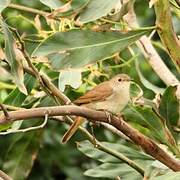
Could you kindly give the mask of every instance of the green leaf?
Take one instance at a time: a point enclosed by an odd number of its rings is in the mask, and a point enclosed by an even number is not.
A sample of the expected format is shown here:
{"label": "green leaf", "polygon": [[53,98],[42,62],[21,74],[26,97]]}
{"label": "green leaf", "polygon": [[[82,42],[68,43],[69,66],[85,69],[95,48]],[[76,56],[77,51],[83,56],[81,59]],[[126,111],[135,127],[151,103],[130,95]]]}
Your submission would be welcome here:
{"label": "green leaf", "polygon": [[49,7],[53,9],[57,9],[62,6],[65,4],[59,0],[52,0],[54,1],[50,0],[40,0],[40,2]]}
{"label": "green leaf", "polygon": [[73,68],[77,67],[81,67],[109,57],[131,44],[147,33],[148,33],[148,30],[142,30],[130,31],[126,33],[114,32],[94,32],[87,30],[73,30],[66,32],[58,32],[54,34],[45,40],[37,47],[33,53],[33,56],[45,56],[49,55],[49,59],[51,63],[55,63],[59,69],[71,67]]}
{"label": "green leaf", "polygon": [[151,138],[153,137],[159,141],[164,143],[167,144],[169,143],[167,139],[166,129],[165,122],[164,122],[153,112],[152,108],[148,106],[144,106],[142,107],[138,105],[128,105],[123,111],[124,118],[130,121],[138,124],[142,126],[147,128],[150,132],[147,134],[145,134],[151,137]]}
{"label": "green leaf", "polygon": [[95,168],[87,170],[84,174],[84,175],[92,177],[101,178],[109,178],[114,179],[119,176],[122,179],[133,180],[137,180],[142,179],[142,176],[132,168],[126,164],[115,164],[105,163],[99,166],[96,166]]}
{"label": "green leaf", "polygon": [[10,4],[11,0],[3,0],[2,2],[1,0],[0,7],[0,13]]}
{"label": "green leaf", "polygon": [[[21,92],[18,88],[15,88],[7,97],[3,102],[4,104],[11,105],[17,107],[22,107],[22,105],[25,100],[27,96]],[[31,75],[27,74],[25,74],[25,85],[27,89],[28,94],[30,93],[34,86],[36,81],[36,78]],[[15,126],[19,124],[21,122],[17,121],[19,122],[14,122],[7,125],[8,126],[2,125],[0,125],[0,131],[9,129],[11,126]],[[40,64],[39,64],[35,67],[39,70],[42,65]]]}
{"label": "green leaf", "polygon": [[179,180],[180,178],[180,172],[168,172],[167,174],[158,176],[156,177],[150,178],[150,180]]}
{"label": "green leaf", "polygon": [[3,131],[7,130],[8,129],[12,126],[12,123],[8,123],[6,124],[1,124],[0,127],[0,132]]}
{"label": "green leaf", "polygon": [[14,80],[16,84],[21,92],[27,95],[27,91],[25,86],[24,83],[24,77],[22,64],[21,60],[17,57],[16,58],[16,54],[15,50],[18,51],[15,48],[15,41],[12,34],[7,25],[2,19],[0,19],[0,23],[5,37],[5,50],[6,58],[11,68],[11,72],[14,78]]}
{"label": "green leaf", "polygon": [[91,0],[88,4],[87,6],[82,13],[81,13],[79,18],[80,22],[85,23],[93,21],[98,19],[106,15],[114,8],[115,8],[115,7],[119,1],[120,0]]}
{"label": "green leaf", "polygon": [[70,85],[72,87],[76,89],[77,88],[82,84],[81,75],[81,71],[79,70],[70,69],[68,70],[64,70],[60,72],[59,77],[58,85],[59,89],[63,92],[65,89],[66,85]]}
{"label": "green leaf", "polygon": [[[99,162],[110,163],[118,163],[123,162],[113,156],[95,148],[93,144],[88,141],[87,140],[85,141],[78,142],[77,147],[79,150],[87,156],[96,160],[101,161]],[[142,152],[126,146],[121,144],[111,143],[106,142],[102,142],[100,143],[107,147],[108,147],[120,153],[121,153],[127,157],[132,160],[138,160],[139,163],[143,165],[144,162],[147,161],[149,162],[153,160],[152,157],[149,156]]]}
{"label": "green leaf", "polygon": [[[22,104],[26,98],[27,96],[20,91],[19,90],[17,87],[16,89],[14,89],[4,101],[3,103],[6,104],[18,107],[21,107],[22,105]],[[24,77],[25,83],[25,85],[27,89],[28,94],[30,93],[34,86],[36,81],[36,78],[31,75],[27,74],[25,74],[25,79]],[[42,64],[40,64],[35,67],[39,70],[41,68]]]}
{"label": "green leaf", "polygon": [[9,147],[9,148],[7,151],[7,152],[3,166],[3,168],[12,179],[17,180],[22,180],[26,179],[31,170],[34,160],[36,159],[37,153],[39,149],[39,142],[41,138],[41,131],[34,131],[32,132],[19,134],[14,138],[16,138]]}
{"label": "green leaf", "polygon": [[55,17],[64,17],[69,16],[75,13],[78,14],[81,10],[82,12],[82,9],[86,7],[90,0],[72,0],[70,4],[69,10],[68,8],[66,12],[60,13],[55,14]]}
{"label": "green leaf", "polygon": [[167,88],[163,94],[161,98],[159,109],[160,114],[166,119],[168,127],[171,128],[171,126],[177,126],[179,118],[179,102],[176,96],[176,94],[177,86],[171,86]]}
{"label": "green leaf", "polygon": [[133,98],[141,98],[139,97],[143,96],[143,92],[141,88],[137,83],[133,82],[131,82],[130,87],[130,97]]}
{"label": "green leaf", "polygon": [[139,64],[140,62],[139,61],[135,61],[136,69],[138,73],[138,75],[140,79],[140,80],[142,83],[146,88],[151,90],[155,93],[163,93],[164,91],[164,89],[157,86],[153,84],[145,78],[140,69]]}
{"label": "green leaf", "polygon": [[17,121],[13,122],[13,123],[10,129],[8,129],[8,132],[17,130],[21,127],[23,120],[19,121]]}

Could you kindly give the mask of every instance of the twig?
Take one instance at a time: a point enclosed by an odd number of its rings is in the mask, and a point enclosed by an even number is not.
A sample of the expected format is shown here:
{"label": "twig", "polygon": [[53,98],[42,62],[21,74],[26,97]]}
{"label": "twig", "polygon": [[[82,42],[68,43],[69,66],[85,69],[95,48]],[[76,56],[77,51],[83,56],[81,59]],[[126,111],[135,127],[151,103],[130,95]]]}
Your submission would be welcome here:
{"label": "twig", "polygon": [[[83,107],[68,105],[66,106],[44,107],[38,108],[34,108],[26,110],[22,110],[11,112],[9,114],[10,121],[14,121],[23,119],[25,120],[31,118],[43,117],[46,113],[48,113],[50,118],[52,116],[65,115],[73,115],[85,117],[85,118],[90,119],[90,121],[94,122],[98,121],[108,123],[109,121],[105,113],[103,112],[97,111]],[[111,125],[118,129],[119,130],[132,140],[135,144],[139,145],[144,151],[167,166],[171,169],[175,171],[180,171],[180,161],[175,159],[168,154],[162,149],[153,141],[150,139],[146,137],[135,129],[130,126],[121,118],[120,117],[112,116],[111,123]],[[9,122],[4,115],[0,115],[0,124],[5,124],[3,123]]]}
{"label": "twig", "polygon": [[26,60],[29,67],[29,73],[30,71],[32,75],[33,74],[37,79],[39,83],[42,88],[48,95],[53,97],[55,101],[59,104],[58,100],[57,102],[55,95],[54,97],[51,91],[51,90],[48,89],[44,83],[42,78],[38,70],[33,64],[31,61],[31,59],[25,48],[25,45],[19,34],[16,29],[12,28],[10,28],[15,34],[21,46],[20,49],[25,59]]}
{"label": "twig", "polygon": [[12,178],[7,175],[7,174],[0,170],[0,179],[5,180],[12,180]]}
{"label": "twig", "polygon": [[4,132],[0,132],[0,135],[5,135],[17,133],[23,133],[35,130],[44,128],[47,123],[48,119],[48,114],[45,114],[45,118],[43,123],[41,125],[33,127],[26,128],[24,129],[12,130]]}
{"label": "twig", "polygon": [[0,107],[3,112],[5,117],[6,117],[6,120],[9,120],[9,115],[6,108],[3,104],[0,104]]}
{"label": "twig", "polygon": [[[71,103],[70,99],[61,92],[60,91],[50,80],[46,75],[42,74],[40,74],[42,80],[44,85],[48,88],[51,93],[51,95],[56,96],[60,103],[65,104],[69,104]],[[24,70],[28,73],[34,76],[35,76],[34,70],[33,72],[30,68],[27,67],[24,67]]]}
{"label": "twig", "polygon": [[9,8],[11,8],[24,11],[29,12],[34,14],[38,14],[44,16],[48,16],[50,13],[43,11],[28,7],[21,5],[11,3],[11,4],[8,5]]}
{"label": "twig", "polygon": [[121,132],[111,125],[103,122],[100,122],[100,124],[108,130],[117,135],[121,138],[122,138],[126,140],[131,141],[130,139]]}

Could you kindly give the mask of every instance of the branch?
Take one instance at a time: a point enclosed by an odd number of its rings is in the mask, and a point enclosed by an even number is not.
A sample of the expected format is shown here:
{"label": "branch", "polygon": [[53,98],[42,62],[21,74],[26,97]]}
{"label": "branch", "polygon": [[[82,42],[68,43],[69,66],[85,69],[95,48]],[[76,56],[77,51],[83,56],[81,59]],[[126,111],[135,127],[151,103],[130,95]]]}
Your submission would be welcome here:
{"label": "branch", "polygon": [[11,8],[24,11],[35,14],[40,14],[38,15],[46,16],[50,15],[50,13],[43,11],[32,8],[31,8],[21,5],[11,3],[11,4],[8,5],[9,8]]}
{"label": "branch", "polygon": [[174,31],[172,23],[172,19],[171,15],[170,8],[169,0],[158,0],[154,5],[156,16],[156,20],[157,30],[159,35],[171,58],[179,71],[180,73],[180,42],[177,37]]}
{"label": "branch", "polygon": [[[61,92],[51,81],[45,74],[40,74],[40,75],[44,85],[46,86],[51,93],[51,94],[57,98],[60,103],[65,104],[69,104],[71,103],[70,99]],[[30,68],[26,67],[24,67],[24,69],[28,74],[32,74],[31,75],[36,77],[35,73]]]}
{"label": "branch", "polygon": [[[73,115],[85,117],[85,118],[90,119],[90,121],[94,122],[98,121],[107,123],[109,122],[109,118],[107,116],[105,112],[97,111],[83,107],[68,105],[70,106],[60,106],[48,107],[34,108],[26,110],[22,110],[11,112],[9,112],[9,120],[7,121],[5,116],[2,114],[0,117],[0,124],[3,124],[23,119],[29,119],[31,118],[44,117],[47,113],[50,118],[50,116],[67,115]],[[140,146],[147,153],[167,166],[171,169],[175,171],[180,171],[180,161],[177,160],[172,157],[168,154],[162,149],[153,141],[150,139],[146,137],[135,129],[130,126],[121,118],[115,117],[117,116],[112,116],[110,124],[122,132],[128,137],[136,144]]]}
{"label": "branch", "polygon": [[[143,35],[137,43],[139,47],[142,51],[147,61],[155,72],[166,85],[168,86],[176,84],[179,84],[179,82],[177,78],[174,75],[168,68],[159,55],[152,45],[150,39]],[[132,6],[127,15],[124,16],[125,21],[126,21],[131,28],[138,28],[139,26],[137,20],[135,12],[134,14],[134,10],[133,6]],[[128,0],[124,0],[125,3]]]}
{"label": "branch", "polygon": [[5,180],[12,180],[12,178],[7,175],[7,174],[0,170],[0,179]]}

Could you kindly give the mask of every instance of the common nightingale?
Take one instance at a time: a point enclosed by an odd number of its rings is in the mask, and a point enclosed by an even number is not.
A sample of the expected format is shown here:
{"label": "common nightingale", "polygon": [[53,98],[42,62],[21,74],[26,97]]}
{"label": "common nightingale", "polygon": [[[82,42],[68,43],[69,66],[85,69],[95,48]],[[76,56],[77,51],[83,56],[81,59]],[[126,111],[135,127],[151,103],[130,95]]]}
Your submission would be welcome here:
{"label": "common nightingale", "polygon": [[[89,91],[84,95],[80,97],[76,100],[75,99],[74,104],[93,109],[98,110],[102,110],[113,113],[114,114],[120,113],[122,110],[127,104],[130,99],[129,91],[130,85],[130,80],[131,80],[129,76],[125,74],[119,74],[114,77],[108,81],[101,83],[91,90]],[[77,130],[80,125],[84,122],[84,118],[80,117],[76,117],[73,123],[70,127],[69,129],[64,135],[62,139],[62,143],[66,143],[74,134]]]}

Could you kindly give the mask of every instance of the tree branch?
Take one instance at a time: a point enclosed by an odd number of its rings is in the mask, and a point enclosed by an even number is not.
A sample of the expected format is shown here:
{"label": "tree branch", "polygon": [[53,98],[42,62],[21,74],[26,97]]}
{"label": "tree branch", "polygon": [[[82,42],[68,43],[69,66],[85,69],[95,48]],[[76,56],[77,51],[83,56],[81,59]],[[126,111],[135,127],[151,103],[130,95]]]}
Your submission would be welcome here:
{"label": "tree branch", "polygon": [[[90,119],[90,121],[94,122],[98,121],[108,123],[109,121],[108,117],[107,117],[106,113],[99,111],[97,111],[83,107],[68,105],[70,106],[60,106],[48,107],[34,108],[26,110],[22,110],[11,112],[9,112],[9,120],[7,121],[5,116],[2,114],[0,117],[0,124],[9,123],[7,122],[31,118],[44,117],[47,113],[50,118],[50,116],[67,115],[73,115],[85,117],[85,118]],[[122,132],[128,137],[136,144],[140,146],[144,151],[152,156],[167,166],[171,169],[175,171],[180,171],[180,161],[175,159],[168,154],[162,149],[153,141],[145,136],[129,125],[121,118],[115,117],[117,116],[112,116],[110,124]]]}
{"label": "tree branch", "polygon": [[7,175],[7,174],[0,170],[0,179],[5,180],[12,180],[12,178]]}
{"label": "tree branch", "polygon": [[50,15],[50,13],[43,11],[28,7],[21,5],[11,3],[11,4],[8,5],[9,8],[17,9],[18,10],[25,11],[30,13],[37,14],[44,16],[46,16]]}
{"label": "tree branch", "polygon": [[[176,84],[179,84],[179,82],[177,78],[174,75],[168,68],[152,45],[150,40],[148,37],[144,36],[143,35],[137,43],[139,47],[142,51],[147,61],[155,72],[166,85],[168,86]],[[133,4],[127,15],[124,16],[124,19],[128,24],[131,28],[138,28],[139,26],[137,20],[136,15],[134,12]],[[123,0],[124,4],[127,0]]]}

